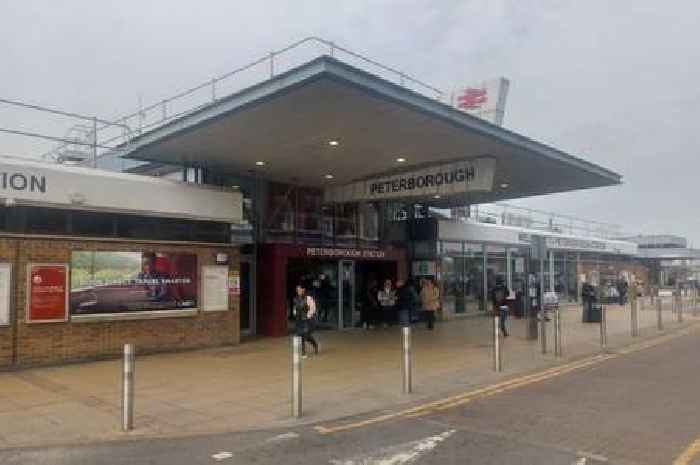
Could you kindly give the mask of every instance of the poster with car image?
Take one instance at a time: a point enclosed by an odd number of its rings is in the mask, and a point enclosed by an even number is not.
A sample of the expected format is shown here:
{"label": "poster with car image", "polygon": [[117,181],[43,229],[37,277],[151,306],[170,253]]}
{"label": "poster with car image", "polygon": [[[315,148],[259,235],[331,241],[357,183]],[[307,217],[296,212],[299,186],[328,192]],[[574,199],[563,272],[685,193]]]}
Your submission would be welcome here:
{"label": "poster with car image", "polygon": [[73,251],[71,259],[70,311],[72,315],[151,311],[195,308],[197,304],[197,255],[187,253],[96,251]]}

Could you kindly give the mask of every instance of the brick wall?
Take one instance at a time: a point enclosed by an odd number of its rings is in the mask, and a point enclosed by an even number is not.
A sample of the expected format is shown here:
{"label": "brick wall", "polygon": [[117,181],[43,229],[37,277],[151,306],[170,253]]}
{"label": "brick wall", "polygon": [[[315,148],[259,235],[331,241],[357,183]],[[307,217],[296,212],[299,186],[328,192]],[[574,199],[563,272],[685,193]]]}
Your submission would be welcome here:
{"label": "brick wall", "polygon": [[[95,359],[119,355],[125,342],[134,343],[139,353],[177,350],[191,348],[237,344],[240,340],[239,319],[239,300],[231,299],[229,311],[199,313],[195,316],[177,317],[123,321],[40,323],[27,324],[25,320],[27,263],[33,262],[52,263],[70,263],[72,250],[101,251],[169,252],[194,253],[198,258],[198,267],[215,263],[215,253],[222,252],[229,254],[231,269],[239,269],[238,249],[234,247],[195,246],[128,242],[52,239],[0,238],[0,261],[13,263],[13,289],[12,316],[13,324],[9,327],[0,327],[0,367],[55,364],[62,362]],[[198,296],[201,303],[201,288]]]}

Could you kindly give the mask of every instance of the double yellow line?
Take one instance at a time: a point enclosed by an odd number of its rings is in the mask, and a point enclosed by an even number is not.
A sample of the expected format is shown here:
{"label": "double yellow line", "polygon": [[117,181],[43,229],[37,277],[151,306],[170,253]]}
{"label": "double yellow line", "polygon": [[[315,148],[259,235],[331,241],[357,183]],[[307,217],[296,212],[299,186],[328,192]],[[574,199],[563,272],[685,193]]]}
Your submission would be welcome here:
{"label": "double yellow line", "polygon": [[652,341],[623,349],[613,354],[609,353],[601,354],[577,361],[562,365],[529,375],[522,376],[472,391],[430,402],[406,409],[374,417],[359,421],[332,426],[315,426],[314,429],[320,434],[324,435],[351,430],[395,419],[400,418],[413,418],[463,405],[474,400],[487,397],[550,379],[555,377],[598,364],[611,359],[657,345],[687,332],[682,332],[664,336]]}

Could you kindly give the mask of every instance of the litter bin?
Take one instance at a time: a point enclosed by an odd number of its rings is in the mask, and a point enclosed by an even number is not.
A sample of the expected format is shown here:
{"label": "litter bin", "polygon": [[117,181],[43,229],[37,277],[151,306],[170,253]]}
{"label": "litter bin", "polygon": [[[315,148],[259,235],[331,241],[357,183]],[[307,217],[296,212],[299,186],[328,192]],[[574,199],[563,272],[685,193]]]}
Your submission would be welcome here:
{"label": "litter bin", "polygon": [[587,322],[596,323],[600,323],[602,315],[602,303],[591,303]]}

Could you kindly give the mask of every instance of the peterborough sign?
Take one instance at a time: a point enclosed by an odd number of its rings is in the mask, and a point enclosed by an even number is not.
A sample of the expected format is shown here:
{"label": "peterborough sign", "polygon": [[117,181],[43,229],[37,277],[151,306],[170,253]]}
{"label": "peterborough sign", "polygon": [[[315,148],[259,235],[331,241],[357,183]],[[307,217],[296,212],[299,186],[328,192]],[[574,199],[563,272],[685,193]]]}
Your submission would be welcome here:
{"label": "peterborough sign", "polygon": [[381,200],[385,199],[422,197],[429,198],[438,195],[447,196],[475,191],[491,191],[493,187],[493,180],[495,168],[495,158],[480,158],[474,160],[464,161],[430,167],[386,177],[376,178],[327,189],[324,194],[327,202],[343,202]]}

